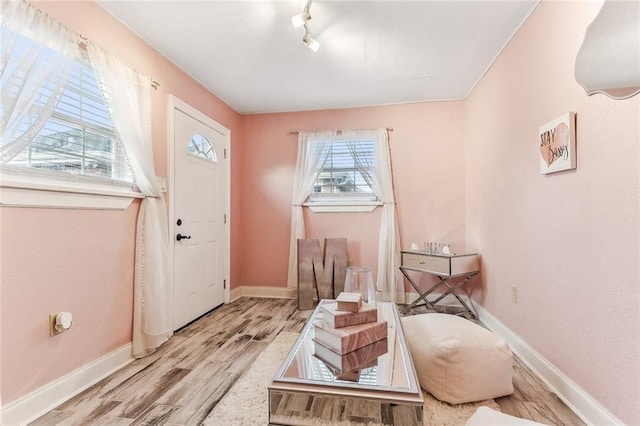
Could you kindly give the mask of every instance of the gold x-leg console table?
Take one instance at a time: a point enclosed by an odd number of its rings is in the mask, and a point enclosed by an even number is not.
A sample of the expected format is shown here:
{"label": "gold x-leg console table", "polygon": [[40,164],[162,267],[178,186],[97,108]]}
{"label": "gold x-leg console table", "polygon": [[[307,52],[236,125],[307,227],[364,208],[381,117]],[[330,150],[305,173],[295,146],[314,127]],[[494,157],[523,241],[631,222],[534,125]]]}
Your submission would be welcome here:
{"label": "gold x-leg console table", "polygon": [[[470,299],[468,305],[459,295],[456,290],[468,283],[471,279],[479,273],[479,254],[462,254],[456,255],[432,254],[422,251],[407,250],[401,252],[401,263],[400,270],[419,295],[415,300],[404,308],[406,313],[416,306],[425,305],[434,310],[436,304],[443,300],[447,295],[452,294],[463,307],[463,312],[477,319],[477,314]],[[424,292],[406,271],[415,271],[436,276],[440,281]],[[427,297],[443,286],[444,292],[436,297],[431,299]],[[461,279],[453,283],[449,280],[460,276]]]}

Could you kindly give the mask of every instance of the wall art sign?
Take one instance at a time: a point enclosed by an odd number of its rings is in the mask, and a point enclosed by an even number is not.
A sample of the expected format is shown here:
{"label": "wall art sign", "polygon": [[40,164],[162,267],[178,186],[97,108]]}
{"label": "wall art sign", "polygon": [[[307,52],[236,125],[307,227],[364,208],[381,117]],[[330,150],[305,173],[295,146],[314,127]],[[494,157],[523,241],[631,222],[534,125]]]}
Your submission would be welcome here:
{"label": "wall art sign", "polygon": [[575,112],[569,112],[547,123],[539,128],[540,168],[540,174],[547,174],[576,168]]}

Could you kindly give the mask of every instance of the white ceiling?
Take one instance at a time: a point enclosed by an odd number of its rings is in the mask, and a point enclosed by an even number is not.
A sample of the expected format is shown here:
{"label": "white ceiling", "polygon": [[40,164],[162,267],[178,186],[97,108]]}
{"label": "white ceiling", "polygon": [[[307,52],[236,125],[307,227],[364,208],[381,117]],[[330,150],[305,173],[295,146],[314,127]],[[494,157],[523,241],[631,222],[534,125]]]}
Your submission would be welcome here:
{"label": "white ceiling", "polygon": [[303,29],[292,27],[291,17],[303,11],[306,0],[218,1],[174,1],[98,0],[103,7],[190,75],[240,113],[250,113],[325,109],[424,101],[465,99],[473,88],[537,4],[539,0],[487,1],[316,1],[311,4],[312,19],[308,24],[312,37],[319,41],[320,49],[315,54],[302,43]]}

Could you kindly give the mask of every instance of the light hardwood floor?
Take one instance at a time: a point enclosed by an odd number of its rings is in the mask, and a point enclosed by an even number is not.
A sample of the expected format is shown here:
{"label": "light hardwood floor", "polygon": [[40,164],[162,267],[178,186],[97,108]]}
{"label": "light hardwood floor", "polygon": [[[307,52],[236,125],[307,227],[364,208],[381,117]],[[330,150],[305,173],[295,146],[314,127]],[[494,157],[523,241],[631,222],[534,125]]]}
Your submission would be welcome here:
{"label": "light hardwood floor", "polygon": [[[282,299],[241,298],[215,310],[177,332],[173,338],[155,353],[132,363],[31,423],[35,425],[199,425],[264,348],[282,331],[300,332],[312,311],[297,311],[296,300]],[[503,412],[553,425],[583,425],[580,419],[573,413],[528,370],[517,358],[514,367],[514,395],[496,399]]]}

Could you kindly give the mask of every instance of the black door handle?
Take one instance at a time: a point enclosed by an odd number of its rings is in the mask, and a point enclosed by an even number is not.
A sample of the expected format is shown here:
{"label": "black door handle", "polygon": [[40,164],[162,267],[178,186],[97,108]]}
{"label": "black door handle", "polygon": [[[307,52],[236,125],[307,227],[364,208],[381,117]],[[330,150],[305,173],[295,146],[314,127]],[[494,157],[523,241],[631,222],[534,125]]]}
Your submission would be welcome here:
{"label": "black door handle", "polygon": [[180,241],[183,239],[191,239],[191,236],[187,235],[183,235],[179,233],[178,233],[175,240]]}

